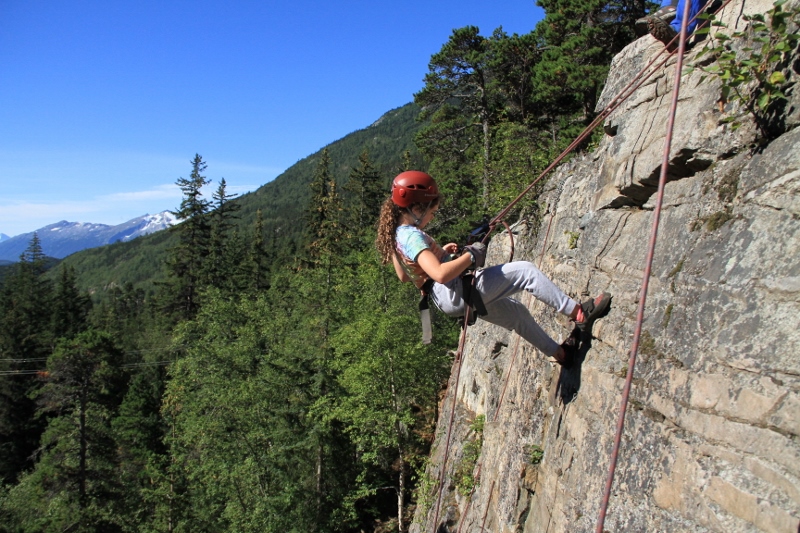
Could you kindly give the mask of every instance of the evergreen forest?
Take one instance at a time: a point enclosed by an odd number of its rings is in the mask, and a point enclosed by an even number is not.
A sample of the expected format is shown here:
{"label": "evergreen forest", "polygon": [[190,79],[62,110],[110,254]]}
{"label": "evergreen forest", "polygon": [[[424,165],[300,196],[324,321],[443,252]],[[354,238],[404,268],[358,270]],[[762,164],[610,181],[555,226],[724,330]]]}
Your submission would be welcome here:
{"label": "evergreen forest", "polygon": [[[198,153],[187,165],[187,177],[175,177],[184,197],[174,212],[183,222],[159,234],[82,252],[55,263],[44,255],[36,235],[16,264],[3,267],[0,289],[0,533],[107,532],[406,532],[416,505],[423,505],[428,487],[423,474],[433,438],[441,393],[447,382],[460,324],[434,312],[434,343],[422,345],[416,289],[398,281],[391,266],[382,266],[374,247],[376,218],[393,176],[405,169],[427,170],[437,179],[445,199],[429,233],[442,242],[464,242],[469,231],[511,201],[591,120],[612,57],[634,38],[633,22],[653,6],[642,0],[537,0],[547,15],[528,35],[507,35],[500,27],[487,36],[472,26],[455,29],[439,51],[433,51],[423,85],[410,104],[390,112],[375,124],[328,145],[255,192],[238,197],[227,192],[224,178],[213,184],[205,160]],[[511,215],[536,219],[540,212],[535,190]]]}

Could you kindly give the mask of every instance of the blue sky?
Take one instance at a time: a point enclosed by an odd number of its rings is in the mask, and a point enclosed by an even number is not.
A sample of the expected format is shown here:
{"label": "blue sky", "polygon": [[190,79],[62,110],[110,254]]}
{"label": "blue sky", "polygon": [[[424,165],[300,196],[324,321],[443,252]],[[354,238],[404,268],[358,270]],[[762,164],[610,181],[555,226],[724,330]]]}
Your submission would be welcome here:
{"label": "blue sky", "polygon": [[230,192],[241,193],[258,188],[304,157],[351,132],[366,127],[389,110],[409,103],[422,84],[430,56],[440,50],[454,28],[475,24],[486,37],[500,25],[508,34],[530,32],[544,14],[532,0],[406,0],[317,2],[309,1],[212,1],[2,0],[0,4],[0,233],[15,236],[61,220],[117,224],[147,213],[177,208],[181,198],[174,181],[190,174],[190,160],[199,152],[208,164],[206,175],[216,183],[224,176]]}

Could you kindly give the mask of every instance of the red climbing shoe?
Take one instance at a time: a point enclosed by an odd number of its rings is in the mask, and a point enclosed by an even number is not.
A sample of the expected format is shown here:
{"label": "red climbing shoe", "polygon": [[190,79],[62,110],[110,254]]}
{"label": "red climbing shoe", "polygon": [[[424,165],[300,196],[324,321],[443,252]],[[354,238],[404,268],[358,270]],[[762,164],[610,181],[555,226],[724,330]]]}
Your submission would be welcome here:
{"label": "red climbing shoe", "polygon": [[575,361],[579,350],[581,333],[578,327],[576,326],[565,341],[560,346],[560,350],[558,350],[554,356],[557,362],[564,367],[567,368],[571,367]]}
{"label": "red climbing shoe", "polygon": [[580,304],[583,315],[582,320],[576,320],[576,326],[582,331],[589,330],[594,321],[601,317],[607,310],[612,297],[609,293],[604,292],[592,300],[588,300]]}

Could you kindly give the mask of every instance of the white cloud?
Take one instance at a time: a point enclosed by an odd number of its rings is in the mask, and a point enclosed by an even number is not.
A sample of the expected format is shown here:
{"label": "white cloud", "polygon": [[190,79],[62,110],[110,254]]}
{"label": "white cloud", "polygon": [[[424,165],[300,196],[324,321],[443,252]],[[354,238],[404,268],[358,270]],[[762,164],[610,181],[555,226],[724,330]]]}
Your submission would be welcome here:
{"label": "white cloud", "polygon": [[116,193],[100,196],[97,200],[116,202],[134,202],[167,199],[181,199],[181,190],[176,184],[166,184],[157,186],[148,190]]}
{"label": "white cloud", "polygon": [[15,221],[19,219],[35,219],[43,217],[47,217],[51,219],[51,223],[58,222],[53,217],[75,216],[79,214],[90,213],[96,210],[96,206],[91,202],[69,202],[47,203],[20,202],[0,205],[0,224],[7,222]]}

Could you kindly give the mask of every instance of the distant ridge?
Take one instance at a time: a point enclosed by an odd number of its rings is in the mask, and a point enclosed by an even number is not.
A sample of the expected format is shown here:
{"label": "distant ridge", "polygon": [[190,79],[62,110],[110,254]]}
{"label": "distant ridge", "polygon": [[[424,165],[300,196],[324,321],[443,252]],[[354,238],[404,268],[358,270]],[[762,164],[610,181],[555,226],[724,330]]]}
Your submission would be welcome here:
{"label": "distant ridge", "polygon": [[115,226],[100,224],[62,221],[46,226],[35,231],[8,238],[0,239],[0,260],[18,261],[20,256],[29,245],[34,233],[38,234],[44,255],[60,259],[82,250],[119,242],[124,242],[168,228],[176,223],[176,218],[168,210],[154,215],[145,215]]}
{"label": "distant ridge", "polygon": [[[360,166],[359,157],[366,149],[372,164],[384,176],[386,191],[390,188],[391,177],[405,165],[407,154],[410,167],[427,171],[427,166],[414,141],[415,135],[427,122],[417,120],[420,110],[413,102],[385,113],[370,126],[353,132],[326,145],[332,163],[331,171],[338,184],[345,184],[352,170]],[[238,196],[231,201],[240,207],[236,224],[239,235],[246,235],[251,231],[261,210],[264,234],[273,250],[294,250],[302,240],[304,228],[304,212],[310,197],[310,185],[322,153],[321,149],[294,164],[281,174],[255,191]],[[80,289],[91,293],[98,300],[109,287],[122,286],[127,283],[148,290],[165,277],[164,263],[168,257],[168,250],[178,244],[176,234],[171,231],[163,231],[131,241],[87,249],[66,258],[64,263],[76,269]],[[209,161],[209,167],[213,169],[213,161]]]}

